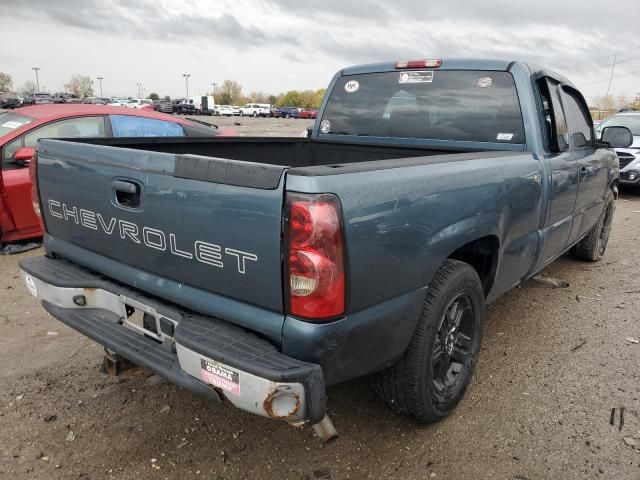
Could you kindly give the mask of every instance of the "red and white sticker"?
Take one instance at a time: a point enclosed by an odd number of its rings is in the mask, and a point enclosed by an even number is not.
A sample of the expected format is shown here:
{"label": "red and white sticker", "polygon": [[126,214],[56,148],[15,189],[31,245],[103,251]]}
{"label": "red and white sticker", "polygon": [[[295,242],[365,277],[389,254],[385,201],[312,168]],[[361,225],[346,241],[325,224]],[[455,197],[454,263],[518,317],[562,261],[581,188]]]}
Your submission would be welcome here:
{"label": "red and white sticker", "polygon": [[433,82],[434,74],[435,73],[431,70],[427,71],[414,71],[404,72],[400,73],[399,80],[399,84],[424,83],[429,83]]}
{"label": "red and white sticker", "polygon": [[201,359],[201,376],[205,383],[209,384],[215,387],[220,388],[237,396],[241,396],[239,380],[239,373],[217,363],[205,359]]}

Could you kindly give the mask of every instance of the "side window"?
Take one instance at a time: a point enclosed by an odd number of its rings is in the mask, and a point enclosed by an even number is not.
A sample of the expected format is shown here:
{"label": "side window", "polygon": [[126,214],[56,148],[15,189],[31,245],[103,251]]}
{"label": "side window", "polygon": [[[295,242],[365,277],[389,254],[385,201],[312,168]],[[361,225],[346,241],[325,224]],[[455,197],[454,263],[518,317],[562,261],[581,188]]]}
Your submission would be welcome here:
{"label": "side window", "polygon": [[24,165],[14,162],[13,156],[18,149],[22,147],[23,137],[20,137],[5,145],[2,150],[2,170],[11,170],[19,168],[24,168]]}
{"label": "side window", "polygon": [[592,121],[589,113],[584,107],[584,101],[580,95],[572,89],[564,87],[563,92],[563,100],[567,117],[569,129],[570,129],[573,148],[583,148],[592,146],[593,142],[592,127]]}
{"label": "side window", "polygon": [[111,115],[110,118],[114,137],[171,137],[186,136],[182,126],[174,122],[159,120],[150,118],[122,115]]}
{"label": "side window", "polygon": [[567,127],[563,106],[560,100],[558,83],[549,78],[544,78],[537,81],[541,96],[543,109],[545,120],[545,130],[547,134],[547,140],[549,151],[557,153],[567,151],[569,147]]}
{"label": "side window", "polygon": [[29,147],[35,147],[38,140],[42,138],[65,138],[88,137],[105,137],[104,117],[100,116],[95,116],[91,117],[78,117],[51,123],[43,126],[29,133],[24,136],[24,146]]}

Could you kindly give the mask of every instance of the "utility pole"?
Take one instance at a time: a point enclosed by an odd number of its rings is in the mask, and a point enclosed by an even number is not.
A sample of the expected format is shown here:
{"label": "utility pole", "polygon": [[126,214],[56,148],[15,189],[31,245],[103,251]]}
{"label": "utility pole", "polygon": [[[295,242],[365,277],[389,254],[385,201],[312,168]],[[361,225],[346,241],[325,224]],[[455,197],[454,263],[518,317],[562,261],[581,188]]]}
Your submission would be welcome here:
{"label": "utility pole", "polygon": [[104,96],[103,95],[102,84],[102,80],[105,78],[103,77],[97,77],[98,81],[99,79],[100,91],[100,97]]}
{"label": "utility pole", "polygon": [[212,83],[213,89],[213,95],[215,98],[216,92],[217,83],[215,82]]}
{"label": "utility pole", "polygon": [[141,98],[141,90],[142,84],[141,82],[137,82],[138,90],[138,98]]}
{"label": "utility pole", "polygon": [[186,92],[187,99],[189,96],[188,83],[188,79],[190,76],[191,75],[186,73],[181,75],[185,78]]}
{"label": "utility pole", "polygon": [[608,96],[610,92],[610,89],[614,72],[615,67],[617,58],[617,54],[615,54],[614,57],[610,75],[607,91],[605,97],[608,101]]}
{"label": "utility pole", "polygon": [[42,69],[39,67],[32,67],[32,71],[33,69],[35,72],[36,78],[37,92],[41,91],[40,90],[39,83],[39,78],[38,71]]}

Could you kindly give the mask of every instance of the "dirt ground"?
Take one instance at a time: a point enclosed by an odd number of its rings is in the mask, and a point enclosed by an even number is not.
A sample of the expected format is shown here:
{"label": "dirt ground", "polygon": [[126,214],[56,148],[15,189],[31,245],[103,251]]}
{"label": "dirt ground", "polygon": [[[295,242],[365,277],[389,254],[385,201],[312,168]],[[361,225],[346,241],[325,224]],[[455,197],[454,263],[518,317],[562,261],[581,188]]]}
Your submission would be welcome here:
{"label": "dirt ground", "polygon": [[[640,345],[626,339],[640,339],[640,192],[625,192],[618,202],[614,229],[605,260],[593,265],[563,257],[544,272],[570,282],[569,288],[554,288],[531,280],[490,305],[484,342],[474,381],[454,415],[439,424],[424,427],[391,413],[373,394],[366,378],[328,389],[328,410],[341,436],[336,442],[323,446],[308,429],[297,429],[216,404],[147,375],[110,376],[99,372],[103,349],[46,314],[20,283],[17,262],[27,255],[42,255],[41,249],[0,259],[0,479],[161,479],[184,478],[223,479],[382,479],[640,479]],[[271,127],[292,135],[310,122],[234,118],[223,122],[239,122],[243,134]],[[620,408],[624,407],[624,425],[620,425]],[[612,408],[616,408],[613,426],[610,422]]]}

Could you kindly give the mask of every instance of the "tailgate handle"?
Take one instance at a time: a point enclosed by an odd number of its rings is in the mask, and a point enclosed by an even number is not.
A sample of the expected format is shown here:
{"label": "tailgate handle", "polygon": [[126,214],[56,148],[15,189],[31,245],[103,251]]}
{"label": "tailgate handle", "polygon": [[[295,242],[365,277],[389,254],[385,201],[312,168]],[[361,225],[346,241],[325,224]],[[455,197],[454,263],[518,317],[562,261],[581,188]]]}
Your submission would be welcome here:
{"label": "tailgate handle", "polygon": [[112,186],[115,192],[115,197],[118,204],[125,207],[132,208],[137,208],[140,204],[140,188],[137,183],[123,180],[113,180]]}

